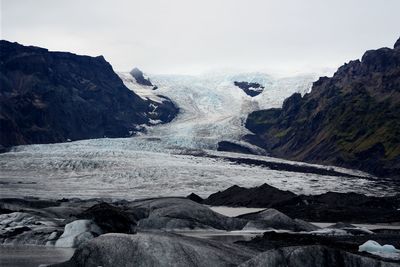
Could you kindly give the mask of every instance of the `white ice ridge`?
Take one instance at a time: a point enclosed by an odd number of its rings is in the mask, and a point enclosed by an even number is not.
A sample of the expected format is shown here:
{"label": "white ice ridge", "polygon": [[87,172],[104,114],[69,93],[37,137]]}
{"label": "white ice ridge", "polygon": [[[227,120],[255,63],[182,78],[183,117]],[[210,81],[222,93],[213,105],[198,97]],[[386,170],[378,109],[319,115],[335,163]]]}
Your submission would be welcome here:
{"label": "white ice ridge", "polygon": [[[283,78],[275,78],[269,74],[255,72],[235,74],[229,73],[215,73],[196,76],[180,75],[150,75],[152,82],[159,88],[154,91],[152,87],[139,85],[129,73],[118,73],[126,86],[145,99],[149,98],[155,101],[162,101],[159,95],[167,97],[177,104],[180,109],[180,113],[174,121],[168,124],[151,127],[147,136],[152,137],[162,137],[165,143],[172,146],[187,148],[198,148],[215,149],[219,141],[226,140],[238,140],[249,131],[243,126],[249,113],[256,110],[281,106],[285,98],[296,92],[304,94],[310,90],[313,81],[317,79],[318,75],[312,74]],[[242,90],[234,85],[234,81],[256,82],[265,87],[262,93],[255,97],[250,97]]]}

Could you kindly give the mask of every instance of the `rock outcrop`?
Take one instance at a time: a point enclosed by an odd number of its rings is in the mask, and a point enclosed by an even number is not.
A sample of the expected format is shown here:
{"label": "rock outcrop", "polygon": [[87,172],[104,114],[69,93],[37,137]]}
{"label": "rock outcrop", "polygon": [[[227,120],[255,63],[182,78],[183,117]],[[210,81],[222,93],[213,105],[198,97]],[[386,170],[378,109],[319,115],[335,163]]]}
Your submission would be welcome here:
{"label": "rock outcrop", "polygon": [[137,68],[135,68],[131,70],[130,73],[135,79],[137,83],[143,85],[147,86],[151,86],[154,87],[154,86],[151,82],[149,78],[144,77],[144,76],[143,72],[139,69]]}
{"label": "rock outcrop", "polygon": [[234,84],[236,86],[243,90],[246,94],[252,97],[256,96],[262,93],[265,87],[260,84],[255,82],[247,82],[243,81],[241,82],[235,81]]}
{"label": "rock outcrop", "polygon": [[179,235],[160,232],[146,232],[133,235],[119,234],[106,234],[92,240],[84,246],[77,249],[73,257],[68,262],[60,264],[52,265],[60,267],[79,266],[85,266],[89,267],[94,266],[112,267],[117,266],[121,267],[128,266],[142,267],[153,266],[174,266],[179,267],[196,266],[200,267],[204,266],[235,266],[249,259],[255,255],[255,252],[239,246],[221,243],[209,240],[186,237]]}
{"label": "rock outcrop", "polygon": [[332,78],[323,77],[314,83],[311,92],[302,97],[298,92],[285,100],[282,108],[257,111],[250,114],[245,126],[257,135],[257,145],[261,145],[259,139],[264,140],[261,146],[274,156],[302,161],[355,168],[369,172],[379,176],[400,178],[400,166],[400,54],[399,41],[397,41],[394,49],[386,48],[368,51],[363,56],[361,60],[351,61],[339,68]]}
{"label": "rock outcrop", "polygon": [[251,188],[246,188],[235,185],[230,187],[227,189],[210,195],[203,203],[206,204],[216,206],[232,206],[251,207],[255,207],[266,208],[277,202],[288,200],[296,196],[294,193],[288,191],[284,191],[266,184],[260,185],[262,186]]}
{"label": "rock outcrop", "polygon": [[165,100],[168,107],[164,109],[164,104],[142,99],[126,87],[107,61],[101,56],[97,57],[81,56],[65,52],[52,52],[42,48],[22,45],[0,40],[0,144],[3,148],[23,144],[64,142],[82,139],[109,137],[125,137],[134,135],[139,131],[143,130],[143,125],[149,124],[150,119],[165,122],[172,120],[178,109],[170,107],[170,101]]}

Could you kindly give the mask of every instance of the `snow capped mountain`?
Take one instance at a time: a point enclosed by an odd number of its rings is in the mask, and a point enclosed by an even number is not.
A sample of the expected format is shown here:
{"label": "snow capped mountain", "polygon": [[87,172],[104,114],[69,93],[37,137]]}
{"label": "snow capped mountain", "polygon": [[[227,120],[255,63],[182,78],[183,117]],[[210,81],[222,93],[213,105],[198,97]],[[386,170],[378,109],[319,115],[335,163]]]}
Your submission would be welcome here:
{"label": "snow capped mountain", "polygon": [[[246,118],[249,113],[256,110],[281,106],[285,98],[296,92],[303,94],[309,91],[313,82],[318,76],[314,74],[282,78],[276,78],[270,75],[258,72],[250,73],[227,73],[216,72],[196,76],[180,75],[149,75],[152,83],[159,88],[154,91],[152,86],[146,86],[138,83],[130,73],[118,73],[127,87],[143,98],[161,102],[163,96],[168,97],[180,108],[180,112],[173,122],[168,124],[155,126],[148,129],[148,136],[157,137],[162,137],[163,141],[170,145],[187,148],[200,148],[215,149],[219,141],[226,140],[236,141],[249,132],[243,125]],[[235,82],[257,83],[264,88],[261,93],[253,97],[249,96],[239,87],[235,86]]]}

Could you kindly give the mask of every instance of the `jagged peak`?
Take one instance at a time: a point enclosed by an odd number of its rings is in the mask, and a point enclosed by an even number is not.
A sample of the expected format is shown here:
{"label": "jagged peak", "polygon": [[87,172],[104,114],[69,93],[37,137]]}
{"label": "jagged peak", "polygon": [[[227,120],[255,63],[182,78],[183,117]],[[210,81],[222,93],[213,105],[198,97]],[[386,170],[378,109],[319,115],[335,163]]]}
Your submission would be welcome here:
{"label": "jagged peak", "polygon": [[143,73],[139,68],[135,67],[130,71],[130,74],[135,75],[140,74],[138,75],[143,75]]}
{"label": "jagged peak", "polygon": [[136,67],[130,71],[130,73],[135,79],[137,83],[142,85],[149,86],[153,86],[149,78],[145,77],[144,73],[138,68]]}

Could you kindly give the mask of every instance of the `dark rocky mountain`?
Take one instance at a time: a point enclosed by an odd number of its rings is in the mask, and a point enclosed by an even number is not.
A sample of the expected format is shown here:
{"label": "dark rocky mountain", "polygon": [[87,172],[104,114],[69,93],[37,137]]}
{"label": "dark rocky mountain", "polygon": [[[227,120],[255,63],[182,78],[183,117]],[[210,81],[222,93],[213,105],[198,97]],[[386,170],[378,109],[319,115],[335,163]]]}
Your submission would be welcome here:
{"label": "dark rocky mountain", "polygon": [[149,119],[159,119],[165,122],[172,120],[179,110],[167,99],[161,104],[142,99],[126,87],[120,79],[114,72],[110,64],[101,56],[97,57],[81,56],[64,52],[51,52],[46,49],[31,46],[27,46],[0,40],[0,146],[6,147],[23,144],[64,142],[70,140],[107,137],[125,137],[130,136],[141,130],[141,125],[149,123]]}
{"label": "dark rocky mountain", "polygon": [[250,82],[240,81],[242,82],[235,81],[234,84],[236,86],[243,90],[246,94],[252,97],[256,96],[262,93],[264,89],[264,86],[263,86],[258,83],[254,82]]}
{"label": "dark rocky mountain", "polygon": [[157,86],[154,86],[150,80],[149,78],[146,78],[141,70],[137,68],[133,68],[130,73],[135,79],[137,83],[146,86],[152,86],[154,90],[157,89]]}
{"label": "dark rocky mountain", "polygon": [[394,49],[386,48],[367,51],[360,60],[351,61],[339,68],[332,78],[322,77],[314,83],[311,92],[303,96],[297,93],[285,100],[282,108],[257,111],[250,114],[246,123],[246,127],[256,134],[256,138],[247,138],[250,140],[257,140],[257,144],[266,149],[271,155],[295,160],[341,166],[360,169],[384,177],[400,177],[400,39],[396,44]]}

